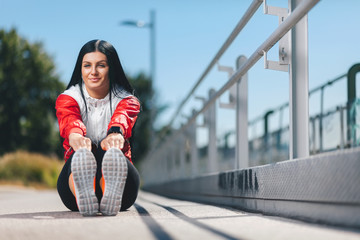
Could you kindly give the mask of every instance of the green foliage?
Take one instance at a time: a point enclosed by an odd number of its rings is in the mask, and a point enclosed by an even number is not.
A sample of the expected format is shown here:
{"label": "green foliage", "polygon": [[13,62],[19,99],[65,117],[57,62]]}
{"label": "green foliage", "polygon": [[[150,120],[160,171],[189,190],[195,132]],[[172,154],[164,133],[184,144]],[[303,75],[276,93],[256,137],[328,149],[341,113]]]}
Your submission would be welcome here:
{"label": "green foliage", "polygon": [[135,164],[143,160],[146,155],[147,151],[149,150],[152,139],[151,138],[151,128],[152,130],[151,122],[155,121],[156,117],[167,107],[164,105],[158,105],[152,96],[154,95],[152,87],[152,83],[149,77],[142,73],[140,73],[133,77],[128,76],[129,81],[135,90],[135,95],[139,98],[141,105],[141,111],[138,117],[135,127],[133,131],[133,137],[131,138],[132,154]]}
{"label": "green foliage", "polygon": [[18,35],[15,29],[8,31],[0,30],[0,133],[0,154],[13,151],[19,148],[37,152],[48,153],[54,152],[60,144],[60,138],[54,133],[56,120],[54,107],[57,96],[64,90],[65,86],[59,79],[55,72],[55,67],[53,61],[45,52],[41,43],[30,43]]}
{"label": "green foliage", "polygon": [[13,183],[14,182],[19,182],[26,186],[34,186],[51,188],[55,188],[57,183],[57,179],[62,167],[62,162],[55,158],[50,158],[40,154],[29,153],[21,151],[18,151],[14,153],[5,154],[0,160],[0,181]]}
{"label": "green foliage", "polygon": [[131,84],[135,90],[135,95],[139,98],[141,105],[141,111],[138,117],[137,121],[133,130],[133,136],[131,139],[132,153],[132,157],[134,162],[138,162],[142,160],[146,153],[149,147],[150,136],[151,132],[150,115],[151,99],[152,91],[151,82],[149,78],[142,73],[141,73],[134,77],[128,77]]}

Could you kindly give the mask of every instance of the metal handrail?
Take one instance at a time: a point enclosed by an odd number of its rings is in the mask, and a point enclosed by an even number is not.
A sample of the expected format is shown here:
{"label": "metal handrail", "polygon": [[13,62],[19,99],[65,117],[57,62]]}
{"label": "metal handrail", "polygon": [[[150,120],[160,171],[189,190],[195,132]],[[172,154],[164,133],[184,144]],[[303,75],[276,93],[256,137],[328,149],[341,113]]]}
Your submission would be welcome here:
{"label": "metal handrail", "polygon": [[[204,104],[202,108],[194,113],[188,120],[189,121],[177,130],[181,131],[187,127],[203,112],[227,90],[238,81],[239,81],[244,74],[269,50],[299,21],[307,14],[309,10],[317,4],[321,0],[304,0],[279,26],[270,36],[266,41],[264,41],[245,63],[233,74],[225,85],[210,98]],[[182,108],[213,66],[214,66],[223,53],[229,46],[259,7],[263,1],[254,0],[235,28],[204,72],[192,89],[179,106],[171,120],[167,126],[170,129],[177,116]],[[160,135],[157,139],[154,145],[155,147],[160,142],[159,138],[165,137]]]}
{"label": "metal handrail", "polygon": [[254,0],[249,7],[234,29],[221,47],[220,49],[212,60],[199,79],[187,95],[180,104],[175,112],[168,125],[169,126],[171,126],[185,104],[190,98],[195,91],[213,67],[231,44],[242,30],[261,5],[263,2],[263,0]]}
{"label": "metal handrail", "polygon": [[313,94],[315,92],[320,90],[326,86],[331,85],[341,79],[347,76],[347,73],[345,73],[332,80],[330,80],[324,84],[320,85],[321,86],[316,87],[313,89],[309,91],[309,95]]}
{"label": "metal handrail", "polygon": [[203,112],[208,109],[211,104],[215,102],[217,98],[218,98],[227,90],[238,81],[239,81],[244,74],[263,56],[265,52],[269,51],[291,28],[295,26],[297,22],[301,20],[308,12],[313,7],[321,0],[304,0],[286,19],[270,36],[249,58],[231,77],[228,82],[224,84],[222,88],[215,93],[207,102],[205,102],[202,108],[194,114],[191,117],[186,124],[183,125],[181,129],[186,128],[190,124]]}

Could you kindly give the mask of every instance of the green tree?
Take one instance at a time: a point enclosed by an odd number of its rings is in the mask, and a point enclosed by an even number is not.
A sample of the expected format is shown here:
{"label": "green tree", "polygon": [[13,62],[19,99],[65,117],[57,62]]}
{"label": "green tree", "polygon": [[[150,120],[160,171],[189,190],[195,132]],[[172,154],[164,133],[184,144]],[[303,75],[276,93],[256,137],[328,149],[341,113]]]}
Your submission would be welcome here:
{"label": "green tree", "polygon": [[60,144],[60,139],[55,129],[56,122],[54,105],[57,97],[65,87],[55,72],[55,67],[51,57],[45,52],[41,43],[30,43],[25,39],[19,36],[15,28],[8,31],[0,30],[0,133],[0,154],[18,149],[23,149],[36,152],[47,153],[54,152]]}
{"label": "green tree", "polygon": [[133,137],[131,138],[132,154],[134,162],[138,162],[143,159],[147,151],[148,151],[151,131],[150,114],[151,100],[152,92],[151,81],[144,73],[140,73],[135,76],[128,76],[129,81],[135,90],[135,95],[139,98],[141,105],[141,110],[134,128],[133,131]]}
{"label": "green tree", "polygon": [[[151,79],[143,73],[140,73],[134,76],[128,76],[129,81],[135,90],[135,95],[139,98],[141,105],[141,111],[139,115],[133,131],[133,137],[131,138],[132,152],[135,164],[143,160],[147,153],[150,147],[152,139],[151,138],[151,121],[155,121],[156,117],[168,106],[164,105],[160,105],[151,97],[156,94],[153,92]],[[151,114],[151,110],[153,111]]]}

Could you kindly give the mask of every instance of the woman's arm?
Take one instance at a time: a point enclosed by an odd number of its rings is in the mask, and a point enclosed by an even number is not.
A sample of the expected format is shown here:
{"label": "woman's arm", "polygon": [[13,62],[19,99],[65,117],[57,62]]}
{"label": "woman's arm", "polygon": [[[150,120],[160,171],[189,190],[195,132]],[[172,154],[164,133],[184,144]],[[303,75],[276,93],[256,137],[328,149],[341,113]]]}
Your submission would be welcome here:
{"label": "woman's arm", "polygon": [[[108,126],[108,135],[101,143],[101,147],[106,150],[112,147],[123,149],[126,139],[130,138],[132,133],[132,129],[136,121],[138,115],[140,111],[140,104],[136,97],[130,96],[120,101],[115,110],[110,122]],[[119,132],[109,132],[110,129],[119,129]]]}
{"label": "woman's arm", "polygon": [[113,127],[120,127],[122,132],[123,137],[126,139],[130,138],[132,133],[132,129],[137,119],[137,117],[140,111],[140,104],[137,98],[133,96],[130,96],[120,101],[115,110],[110,122],[108,126],[108,130]]}
{"label": "woman's arm", "polygon": [[60,136],[64,138],[75,151],[83,147],[87,148],[91,151],[91,139],[84,137],[86,134],[86,128],[82,120],[79,107],[76,101],[71,97],[62,93],[56,100],[56,113],[58,120],[59,126]]}

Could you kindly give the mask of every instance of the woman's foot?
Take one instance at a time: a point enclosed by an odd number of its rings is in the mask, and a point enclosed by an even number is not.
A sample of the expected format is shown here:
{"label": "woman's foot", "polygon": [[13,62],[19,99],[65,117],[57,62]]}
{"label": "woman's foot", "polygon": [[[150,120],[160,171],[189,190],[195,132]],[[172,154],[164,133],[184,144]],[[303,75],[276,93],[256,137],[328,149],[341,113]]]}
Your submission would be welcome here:
{"label": "woman's foot", "polygon": [[75,191],[75,195],[79,211],[83,216],[87,216],[96,215],[99,210],[99,205],[98,200],[95,194],[94,184],[97,166],[95,158],[93,154],[88,150],[84,148],[81,148],[74,153],[71,164],[71,168],[73,180]]}
{"label": "woman's foot", "polygon": [[125,186],[128,171],[126,158],[121,150],[114,148],[110,148],[105,154],[103,158],[102,165],[102,170],[104,185],[103,189],[104,193],[100,205],[100,212],[104,215],[112,216],[117,215],[121,207],[122,196]]}

